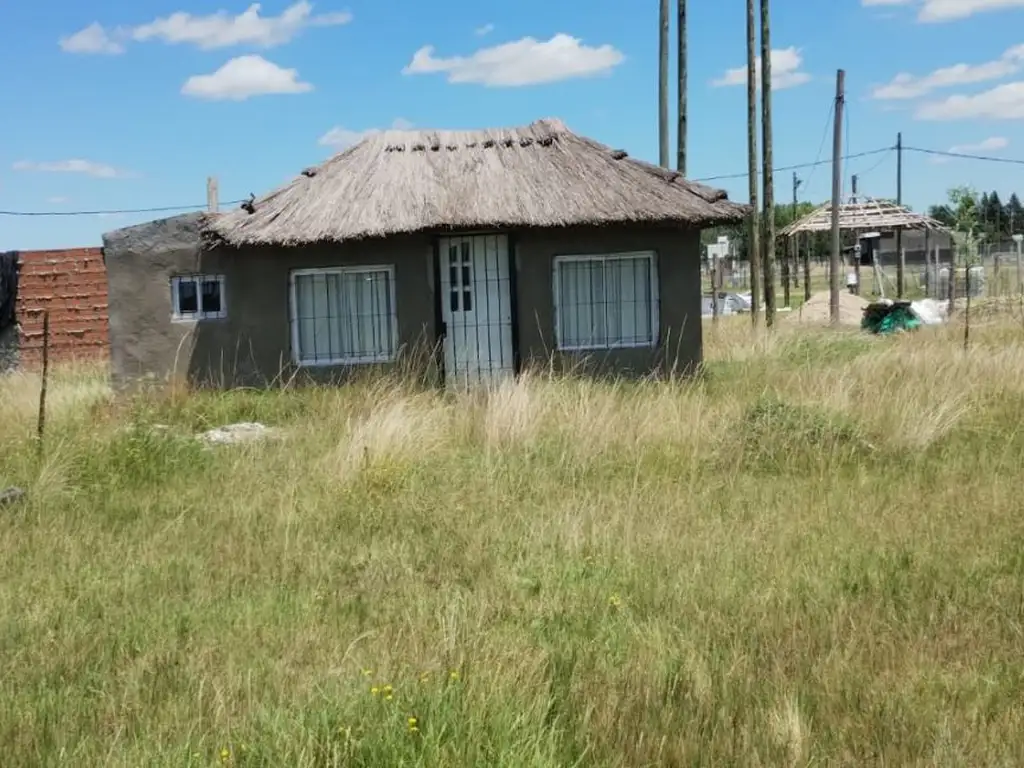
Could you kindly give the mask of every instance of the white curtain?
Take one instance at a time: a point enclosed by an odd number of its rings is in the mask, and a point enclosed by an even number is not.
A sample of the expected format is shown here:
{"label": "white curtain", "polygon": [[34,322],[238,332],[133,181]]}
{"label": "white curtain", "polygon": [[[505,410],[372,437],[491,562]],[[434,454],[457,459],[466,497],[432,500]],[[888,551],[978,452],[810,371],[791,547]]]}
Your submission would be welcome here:
{"label": "white curtain", "polygon": [[612,257],[560,262],[558,267],[560,343],[563,348],[631,346],[652,344],[652,263],[649,257],[638,257]]}
{"label": "white curtain", "polygon": [[332,272],[301,274],[295,277],[296,310],[300,361],[305,363],[350,362],[368,362],[389,360],[394,354],[394,311],[391,300],[391,274],[385,270],[356,272]]}

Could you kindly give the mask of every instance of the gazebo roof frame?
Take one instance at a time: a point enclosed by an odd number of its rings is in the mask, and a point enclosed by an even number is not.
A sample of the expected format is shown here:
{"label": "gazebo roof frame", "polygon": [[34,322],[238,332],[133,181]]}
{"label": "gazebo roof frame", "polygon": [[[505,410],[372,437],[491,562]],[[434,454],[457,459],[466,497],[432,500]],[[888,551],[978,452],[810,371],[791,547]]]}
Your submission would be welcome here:
{"label": "gazebo roof frame", "polygon": [[[839,228],[844,231],[877,231],[882,232],[899,229],[912,230],[928,230],[942,232],[949,232],[948,228],[932,217],[913,212],[908,208],[892,201],[859,195],[840,204],[839,215]],[[831,231],[832,203],[828,202],[786,227],[779,233],[779,237],[788,237],[805,232]]]}

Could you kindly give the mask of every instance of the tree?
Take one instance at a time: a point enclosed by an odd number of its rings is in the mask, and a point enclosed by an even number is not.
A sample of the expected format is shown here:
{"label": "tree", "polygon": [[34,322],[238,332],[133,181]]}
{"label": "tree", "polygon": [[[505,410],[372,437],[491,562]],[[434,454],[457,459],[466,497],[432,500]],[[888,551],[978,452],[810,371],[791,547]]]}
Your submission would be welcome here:
{"label": "tree", "polygon": [[1006,205],[1007,232],[1011,235],[1024,228],[1024,209],[1016,193],[1012,193]]}

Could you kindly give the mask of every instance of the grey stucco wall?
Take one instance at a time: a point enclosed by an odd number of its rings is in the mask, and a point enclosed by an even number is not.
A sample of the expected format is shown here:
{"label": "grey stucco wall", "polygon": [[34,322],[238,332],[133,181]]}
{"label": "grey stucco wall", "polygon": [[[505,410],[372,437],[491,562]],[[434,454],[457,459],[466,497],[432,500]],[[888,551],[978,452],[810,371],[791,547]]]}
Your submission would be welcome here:
{"label": "grey stucco wall", "polygon": [[[122,386],[146,377],[159,380],[186,379],[194,384],[218,386],[265,385],[289,378],[296,372],[291,364],[291,334],[289,318],[289,274],[293,269],[383,264],[394,264],[401,365],[408,361],[430,367],[422,348],[433,341],[432,247],[430,237],[409,237],[350,245],[309,247],[301,249],[201,249],[198,215],[187,215],[127,228],[103,236],[110,295],[110,330],[112,375],[115,385]],[[223,274],[226,318],[177,322],[172,320],[171,278],[188,274]],[[312,368],[301,371],[304,376],[331,379],[348,372],[340,369]]]}
{"label": "grey stucco wall", "polygon": [[[202,250],[199,235],[200,215],[189,214],[104,234],[104,251],[108,277],[112,378],[118,388],[149,378],[160,382],[175,379],[211,386],[266,385],[292,377],[289,312],[289,273],[296,268],[389,264],[394,266],[400,356],[398,366],[431,377],[435,369],[436,313],[432,235],[408,236],[349,244],[286,249],[272,248]],[[701,359],[699,232],[660,229],[610,228],[522,232],[512,236],[516,268],[518,345],[522,364],[632,375],[692,369]],[[552,269],[556,255],[655,250],[660,284],[660,342],[656,348],[566,354],[555,350]],[[172,321],[171,278],[189,274],[216,274],[225,276],[226,318],[179,322]],[[369,370],[366,365],[349,368],[310,368],[301,370],[302,377],[334,379]]]}
{"label": "grey stucco wall", "polygon": [[[520,350],[524,364],[605,374],[640,375],[651,373],[688,372],[701,362],[702,354],[700,248],[700,231],[658,228],[621,227],[576,229],[521,233],[515,237],[517,272]],[[579,352],[561,352],[556,349],[553,285],[553,262],[557,255],[599,254],[628,251],[655,251],[659,281],[659,342],[656,347]]]}

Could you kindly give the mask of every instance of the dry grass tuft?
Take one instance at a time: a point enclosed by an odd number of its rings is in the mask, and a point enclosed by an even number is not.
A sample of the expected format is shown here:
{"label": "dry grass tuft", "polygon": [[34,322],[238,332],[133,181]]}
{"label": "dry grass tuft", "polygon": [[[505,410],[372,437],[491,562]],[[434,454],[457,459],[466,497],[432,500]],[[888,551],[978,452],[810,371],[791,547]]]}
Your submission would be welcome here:
{"label": "dry grass tuft", "polygon": [[[52,383],[45,453],[39,464],[33,439],[38,381],[27,375],[0,378],[0,486],[17,483],[30,491],[26,502],[0,513],[0,750],[3,765],[243,766],[416,765],[1024,765],[1024,555],[1019,489],[1024,440],[1017,425],[1024,400],[1024,352],[1018,324],[992,322],[978,329],[967,355],[957,326],[885,339],[782,323],[774,334],[752,337],[747,320],[723,318],[708,335],[708,369],[699,380],[613,383],[532,375],[475,396],[421,390],[396,380],[329,389],[197,393],[111,403],[103,378],[89,371],[59,371]],[[288,439],[209,451],[192,438],[197,431],[243,419],[280,428]]]}

